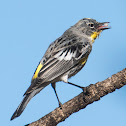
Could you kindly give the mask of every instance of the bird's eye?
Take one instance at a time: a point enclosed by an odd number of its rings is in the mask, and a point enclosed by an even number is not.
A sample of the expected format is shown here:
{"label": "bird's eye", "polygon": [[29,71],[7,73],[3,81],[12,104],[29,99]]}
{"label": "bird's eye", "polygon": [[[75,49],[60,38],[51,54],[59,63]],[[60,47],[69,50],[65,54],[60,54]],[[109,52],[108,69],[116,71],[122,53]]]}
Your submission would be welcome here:
{"label": "bird's eye", "polygon": [[89,28],[94,28],[94,24],[90,23],[87,25],[91,27]]}

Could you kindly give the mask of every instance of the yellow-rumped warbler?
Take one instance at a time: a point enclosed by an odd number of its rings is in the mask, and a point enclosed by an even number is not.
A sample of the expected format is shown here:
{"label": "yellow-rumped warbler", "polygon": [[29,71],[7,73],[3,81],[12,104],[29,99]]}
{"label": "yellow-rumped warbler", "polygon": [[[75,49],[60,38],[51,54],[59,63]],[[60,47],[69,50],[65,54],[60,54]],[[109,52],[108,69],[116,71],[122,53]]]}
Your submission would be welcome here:
{"label": "yellow-rumped warbler", "polygon": [[21,115],[21,114],[32,97],[36,95],[38,93],[45,87],[51,83],[52,86],[54,90],[59,103],[59,106],[61,106],[61,103],[56,92],[55,87],[56,82],[61,81],[82,88],[82,87],[72,83],[68,82],[68,78],[72,77],[82,69],[86,63],[89,55],[92,49],[92,45],[94,41],[101,32],[106,29],[109,29],[108,24],[110,22],[106,22],[100,23],[93,19],[88,18],[84,18],[77,23],[73,26],[64,32],[64,34],[53,42],[54,43],[51,43],[45,54],[39,64],[32,78],[31,84],[27,90],[24,95],[24,99],[23,100],[18,107],[11,118],[11,120]]}

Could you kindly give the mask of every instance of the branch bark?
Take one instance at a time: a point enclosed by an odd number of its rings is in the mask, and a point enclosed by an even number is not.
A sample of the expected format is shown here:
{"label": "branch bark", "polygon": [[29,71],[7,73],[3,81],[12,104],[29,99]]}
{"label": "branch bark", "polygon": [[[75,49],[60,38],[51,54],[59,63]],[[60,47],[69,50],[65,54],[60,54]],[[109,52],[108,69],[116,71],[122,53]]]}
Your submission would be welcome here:
{"label": "branch bark", "polygon": [[115,91],[115,90],[120,88],[126,85],[126,68],[116,74],[113,75],[107,79],[101,82],[95,83],[97,84],[92,84],[85,88],[87,93],[87,95],[85,95],[85,98],[86,102],[84,102],[83,97],[83,93],[81,93],[77,96],[67,102],[63,104],[62,109],[58,108],[57,108],[48,114],[36,121],[32,123],[27,125],[28,126],[55,126],[59,123],[63,121],[67,118],[72,114],[84,108],[88,105],[94,102],[100,100],[100,98],[106,95]]}

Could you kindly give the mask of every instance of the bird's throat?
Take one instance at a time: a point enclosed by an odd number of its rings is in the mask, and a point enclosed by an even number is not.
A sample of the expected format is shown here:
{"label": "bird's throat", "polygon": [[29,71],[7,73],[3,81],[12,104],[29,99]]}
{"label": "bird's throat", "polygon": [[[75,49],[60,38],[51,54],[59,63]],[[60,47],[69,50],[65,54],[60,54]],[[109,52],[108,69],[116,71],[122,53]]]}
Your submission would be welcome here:
{"label": "bird's throat", "polygon": [[94,41],[99,35],[102,31],[102,30],[98,32],[93,32],[91,35],[92,42],[94,42]]}

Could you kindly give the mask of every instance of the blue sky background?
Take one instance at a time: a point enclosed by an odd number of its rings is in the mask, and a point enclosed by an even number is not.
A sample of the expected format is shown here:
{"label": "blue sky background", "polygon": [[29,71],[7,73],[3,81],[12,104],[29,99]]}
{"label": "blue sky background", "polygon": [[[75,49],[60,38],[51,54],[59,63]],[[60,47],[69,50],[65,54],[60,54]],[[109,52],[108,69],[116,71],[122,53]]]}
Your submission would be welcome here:
{"label": "blue sky background", "polygon": [[[78,84],[82,86],[87,86],[92,83],[93,84],[99,81],[101,81],[120,71],[126,67],[126,1],[124,0],[108,0],[104,1],[98,0],[75,0],[65,0],[61,1],[57,0],[50,1],[48,0],[44,1],[40,0],[5,0],[0,2],[0,56],[1,60],[0,65],[0,71],[1,84],[0,97],[1,101],[0,108],[1,126],[22,126],[37,120],[53,110],[58,106],[57,100],[55,96],[54,92],[50,85],[48,86],[31,100],[25,110],[20,117],[12,121],[10,119],[13,113],[23,99],[23,95],[27,88],[29,87],[32,76],[39,62],[44,54],[50,43],[63,34],[63,32],[73,25],[79,20],[83,18],[93,18],[101,22],[109,21],[112,29],[104,31],[101,35],[99,39],[96,40],[93,46],[93,49],[90,55],[87,63],[83,70],[74,77],[69,80],[72,82]],[[81,125],[90,126],[94,125],[99,126],[113,126],[126,126],[126,87],[124,87],[102,98],[98,101],[88,106],[84,109],[72,115],[62,123],[58,124],[58,126],[74,126]],[[75,87],[59,82],[57,85],[57,91],[60,99],[63,103],[69,100],[80,93],[82,91]]]}

